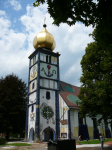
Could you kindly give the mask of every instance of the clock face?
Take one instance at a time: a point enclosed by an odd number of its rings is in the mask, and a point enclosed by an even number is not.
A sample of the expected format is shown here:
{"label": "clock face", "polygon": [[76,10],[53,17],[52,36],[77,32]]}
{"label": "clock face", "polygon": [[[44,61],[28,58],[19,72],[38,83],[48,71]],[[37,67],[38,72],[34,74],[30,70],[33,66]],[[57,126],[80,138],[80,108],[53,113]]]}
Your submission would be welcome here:
{"label": "clock face", "polygon": [[40,66],[40,75],[43,77],[54,79],[57,79],[57,67],[56,66],[43,63],[41,63]]}
{"label": "clock face", "polygon": [[37,77],[37,64],[36,64],[31,68],[30,73],[30,81]]}

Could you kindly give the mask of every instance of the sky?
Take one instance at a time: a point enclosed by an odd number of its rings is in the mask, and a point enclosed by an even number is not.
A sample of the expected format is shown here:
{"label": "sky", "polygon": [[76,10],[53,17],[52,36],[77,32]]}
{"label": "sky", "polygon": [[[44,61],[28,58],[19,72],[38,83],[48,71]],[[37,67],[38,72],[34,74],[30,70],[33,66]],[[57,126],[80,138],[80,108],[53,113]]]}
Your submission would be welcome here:
{"label": "sky", "polygon": [[0,0],[0,78],[13,73],[16,75],[26,83],[28,84],[29,59],[28,57],[34,52],[33,41],[34,37],[40,32],[43,30],[43,26],[45,17],[46,17],[47,31],[52,34],[54,38],[56,43],[56,47],[53,52],[57,52],[57,51],[61,54],[59,59],[60,65],[60,80],[79,87],[81,86],[80,80],[81,74],[82,76],[82,71],[80,63],[83,55],[85,54],[85,49],[87,46],[87,44],[93,41],[92,37],[89,37],[89,35],[93,30],[92,26],[86,27],[81,23],[77,22],[75,25],[71,26],[71,27],[66,24],[62,24],[58,27],[52,24],[53,20],[47,10],[47,4],[41,5],[37,8],[38,7],[33,7],[33,3],[35,0]]}

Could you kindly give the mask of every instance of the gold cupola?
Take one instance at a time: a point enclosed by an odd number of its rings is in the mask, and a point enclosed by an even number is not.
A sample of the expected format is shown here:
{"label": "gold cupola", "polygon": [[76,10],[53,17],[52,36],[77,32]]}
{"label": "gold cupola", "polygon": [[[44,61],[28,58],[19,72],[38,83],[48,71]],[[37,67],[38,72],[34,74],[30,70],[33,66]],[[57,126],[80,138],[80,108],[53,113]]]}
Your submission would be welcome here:
{"label": "gold cupola", "polygon": [[53,35],[48,32],[46,28],[46,24],[43,25],[44,29],[39,33],[38,33],[36,37],[34,38],[33,43],[34,48],[36,49],[40,47],[45,47],[49,48],[53,51],[55,49],[56,45]]}

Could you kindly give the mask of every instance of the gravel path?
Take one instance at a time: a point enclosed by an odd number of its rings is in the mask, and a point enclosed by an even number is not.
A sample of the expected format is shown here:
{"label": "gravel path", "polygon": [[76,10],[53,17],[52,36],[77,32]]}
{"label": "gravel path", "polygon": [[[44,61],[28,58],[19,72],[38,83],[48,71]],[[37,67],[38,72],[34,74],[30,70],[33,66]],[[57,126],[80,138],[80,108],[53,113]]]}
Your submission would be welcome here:
{"label": "gravel path", "polygon": [[[30,146],[8,146],[0,147],[0,150],[9,150],[7,149],[12,150],[48,150],[47,145],[47,143],[32,143],[28,142],[27,143],[32,145]],[[83,144],[85,145],[76,145],[77,149],[80,150],[101,150],[101,145],[99,144],[90,144],[92,145],[88,144]],[[102,150],[112,150],[112,141],[108,142],[107,141],[104,145],[104,149]],[[11,143],[21,143],[19,142],[15,141],[17,142],[8,142]]]}

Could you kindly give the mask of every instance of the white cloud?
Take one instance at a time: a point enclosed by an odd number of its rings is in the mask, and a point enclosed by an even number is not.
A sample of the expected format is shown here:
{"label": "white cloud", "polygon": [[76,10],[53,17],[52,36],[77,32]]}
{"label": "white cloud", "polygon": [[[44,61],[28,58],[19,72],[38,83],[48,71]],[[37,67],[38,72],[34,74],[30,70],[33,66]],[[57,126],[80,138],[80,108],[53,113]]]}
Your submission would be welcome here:
{"label": "white cloud", "polygon": [[5,75],[9,74],[13,72],[17,74],[21,74],[20,72],[26,67],[24,66],[28,66],[28,60],[25,58],[28,57],[29,53],[24,49],[24,45],[26,40],[26,35],[22,33],[17,33],[12,29],[11,28],[11,22],[6,18],[2,18],[1,16],[0,21],[0,32],[0,62],[1,60],[0,66],[1,70],[0,71],[0,77],[4,75]]}
{"label": "white cloud", "polygon": [[9,3],[15,8],[13,9],[17,11],[21,9],[22,9],[21,5],[18,1],[14,0],[8,0],[8,4]]}
{"label": "white cloud", "polygon": [[[66,24],[61,24],[60,27],[59,27],[52,25],[53,20],[47,12],[47,4],[44,4],[37,8],[33,7],[34,6],[27,5],[26,9],[27,13],[22,16],[21,16],[19,20],[20,20],[22,24],[21,29],[22,27],[22,33],[18,32],[15,32],[11,27],[11,22],[6,18],[0,18],[0,23],[1,21],[0,28],[0,45],[2,53],[1,52],[0,58],[1,62],[0,66],[2,73],[6,73],[11,72],[19,73],[23,79],[27,82],[28,74],[28,56],[34,51],[33,44],[33,40],[36,35],[40,32],[42,31],[45,17],[46,15],[46,21],[47,27],[46,29],[53,35],[56,42],[56,47],[54,51],[55,52],[59,51],[60,55],[61,53],[60,60],[60,79],[68,83],[78,86],[80,85],[79,79],[81,75],[81,71],[80,62],[85,52],[85,46],[86,48],[87,44],[93,40],[87,34],[92,33],[93,30],[91,26],[87,28],[82,24],[75,23],[77,24],[71,27]],[[1,77],[1,73],[0,71],[0,75]]]}
{"label": "white cloud", "polygon": [[1,16],[4,15],[2,16],[6,15],[5,11],[0,10],[0,16]]}

